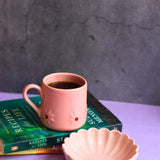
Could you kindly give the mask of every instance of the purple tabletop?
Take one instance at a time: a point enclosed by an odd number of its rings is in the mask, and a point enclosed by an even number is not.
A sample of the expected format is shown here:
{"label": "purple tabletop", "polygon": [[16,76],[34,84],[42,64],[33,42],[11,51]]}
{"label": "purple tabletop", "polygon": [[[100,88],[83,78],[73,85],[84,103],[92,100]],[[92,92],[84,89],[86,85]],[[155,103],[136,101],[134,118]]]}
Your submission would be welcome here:
{"label": "purple tabletop", "polygon": [[[125,133],[129,135],[129,137],[134,139],[136,144],[139,146],[139,152],[137,160],[159,160],[160,158],[160,140],[159,136],[160,130],[160,106],[147,105],[143,104],[126,103],[122,102],[116,102],[104,100],[101,100],[101,104],[102,103],[111,111],[122,121],[123,125],[122,133]],[[65,160],[63,154],[44,154],[40,155],[32,155],[4,156],[0,156],[0,160],[53,160]],[[22,98],[22,94],[4,93],[0,92],[0,101],[5,100],[20,98]]]}

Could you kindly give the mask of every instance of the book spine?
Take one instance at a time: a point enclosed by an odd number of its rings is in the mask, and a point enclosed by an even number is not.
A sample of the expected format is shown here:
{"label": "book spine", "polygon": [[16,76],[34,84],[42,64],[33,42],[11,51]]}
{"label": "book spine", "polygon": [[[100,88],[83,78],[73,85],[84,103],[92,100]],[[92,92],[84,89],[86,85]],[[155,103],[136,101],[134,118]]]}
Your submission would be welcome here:
{"label": "book spine", "polygon": [[55,151],[57,152],[56,145],[57,147],[60,146],[63,142],[65,137],[69,136],[69,133],[67,134],[61,136],[53,137],[48,137],[48,138],[29,141],[25,141],[25,142],[23,141],[20,143],[9,144],[4,145],[4,150],[3,154],[13,154],[19,152],[25,151],[26,154],[28,149],[28,151],[32,151],[31,150],[33,151],[37,149],[37,150],[41,150],[41,153],[43,149],[44,153],[48,146],[50,146],[52,146],[52,150],[54,151],[51,151],[51,148],[49,147],[48,149],[48,153],[50,149],[51,152],[56,152]]}
{"label": "book spine", "polygon": [[115,129],[120,131],[121,133],[122,129],[122,122],[109,110],[99,101],[88,91],[87,96],[88,96],[87,98],[87,102],[96,112],[100,114],[102,118],[108,122],[109,126],[107,127],[110,131],[111,130]]}
{"label": "book spine", "polygon": [[6,154],[2,154],[4,153],[0,152],[0,155],[19,155],[34,154],[47,154],[51,153],[49,154],[63,153],[62,148],[62,146],[60,145],[51,145],[53,146],[42,147],[34,149],[27,150],[23,151],[15,152]]}

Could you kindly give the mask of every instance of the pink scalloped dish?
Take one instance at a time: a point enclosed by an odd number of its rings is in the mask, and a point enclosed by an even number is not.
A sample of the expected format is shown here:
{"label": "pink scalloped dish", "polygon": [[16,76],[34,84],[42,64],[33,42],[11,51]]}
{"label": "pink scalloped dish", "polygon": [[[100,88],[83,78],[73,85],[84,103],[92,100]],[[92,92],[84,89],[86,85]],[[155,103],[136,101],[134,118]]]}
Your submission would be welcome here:
{"label": "pink scalloped dish", "polygon": [[123,134],[116,130],[109,131],[107,128],[95,129],[97,128],[91,128],[88,130],[81,129],[77,132],[75,132],[71,133],[69,137],[65,138],[64,142],[62,146],[63,150],[66,160],[136,160],[136,159],[138,155],[138,147],[135,143],[133,139],[129,138],[128,134]]}

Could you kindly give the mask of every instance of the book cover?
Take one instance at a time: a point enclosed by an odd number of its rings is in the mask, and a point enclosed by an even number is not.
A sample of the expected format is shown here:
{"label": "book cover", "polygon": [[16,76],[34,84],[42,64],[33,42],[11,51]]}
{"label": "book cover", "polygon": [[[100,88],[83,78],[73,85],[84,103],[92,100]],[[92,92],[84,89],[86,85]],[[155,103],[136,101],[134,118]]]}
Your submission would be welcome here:
{"label": "book cover", "polygon": [[[14,100],[0,101],[0,151],[4,154],[16,152],[33,149],[43,147],[57,145],[62,144],[65,137],[69,136],[70,132],[62,132],[51,130],[45,127],[41,122],[36,112],[32,109],[24,99],[18,99]],[[85,124],[80,128],[78,130],[82,128],[87,129],[93,127],[98,129],[104,127],[110,129],[118,129],[120,132],[122,129],[122,124],[117,117],[113,114],[94,97],[88,92],[87,102],[88,104],[87,115],[87,119]],[[30,98],[37,106],[41,106],[40,105],[41,98],[39,96]]]}

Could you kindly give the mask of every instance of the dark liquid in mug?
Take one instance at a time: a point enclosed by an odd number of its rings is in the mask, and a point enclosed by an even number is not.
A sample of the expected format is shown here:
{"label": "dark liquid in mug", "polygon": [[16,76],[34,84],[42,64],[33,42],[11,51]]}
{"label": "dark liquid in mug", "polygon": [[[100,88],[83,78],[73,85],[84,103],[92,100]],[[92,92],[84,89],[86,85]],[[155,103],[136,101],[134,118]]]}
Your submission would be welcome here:
{"label": "dark liquid in mug", "polygon": [[76,83],[72,82],[64,81],[59,81],[55,82],[52,82],[47,85],[54,88],[63,89],[74,89],[80,87],[80,85]]}

